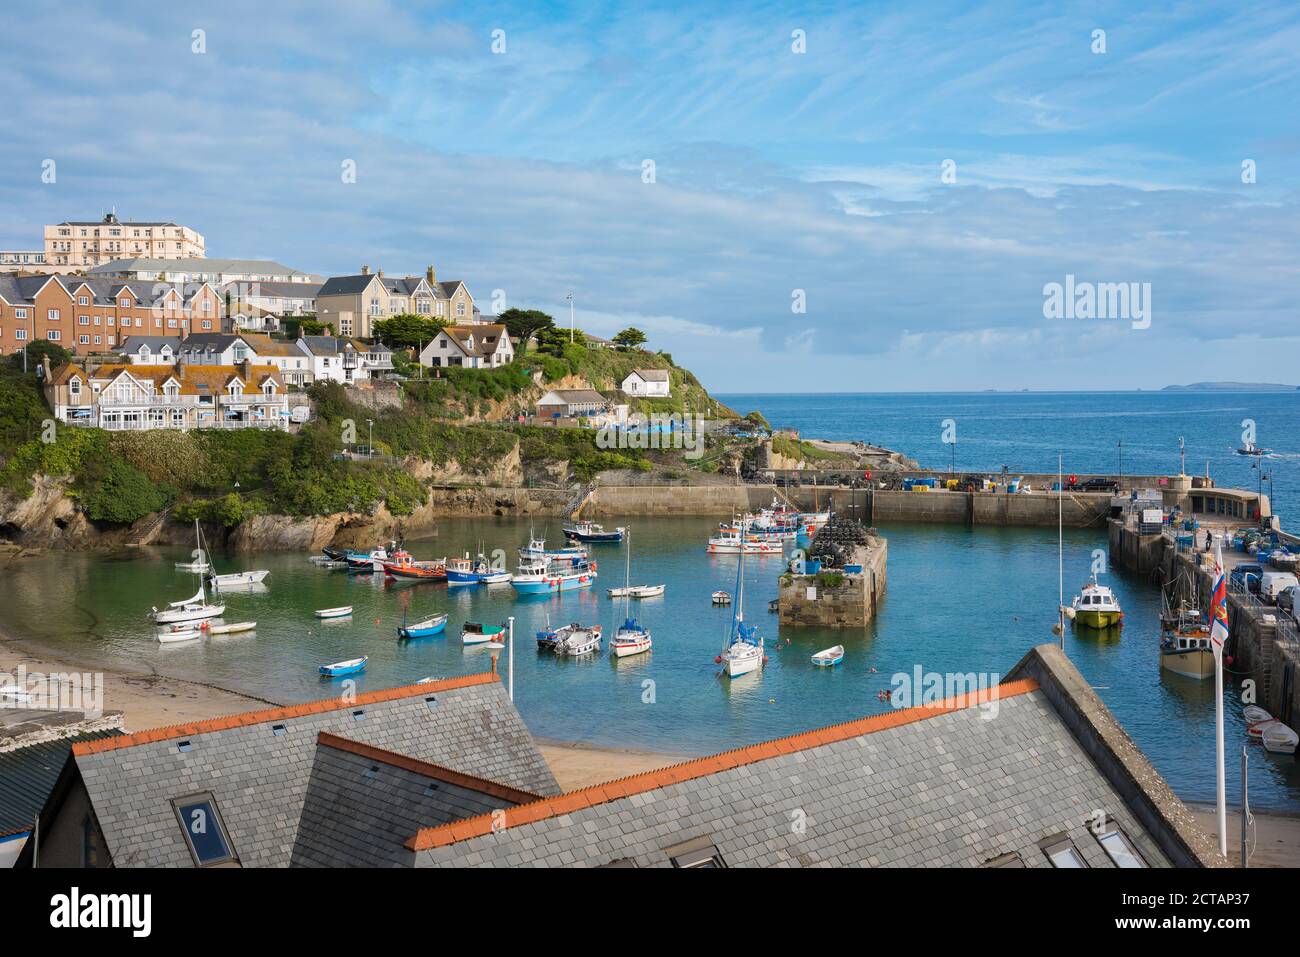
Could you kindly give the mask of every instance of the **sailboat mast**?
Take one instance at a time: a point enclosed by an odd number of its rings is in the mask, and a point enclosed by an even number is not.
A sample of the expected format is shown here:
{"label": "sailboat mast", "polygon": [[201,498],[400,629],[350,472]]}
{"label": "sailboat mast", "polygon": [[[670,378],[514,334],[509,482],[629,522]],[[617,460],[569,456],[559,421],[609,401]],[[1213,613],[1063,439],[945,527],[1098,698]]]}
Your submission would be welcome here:
{"label": "sailboat mast", "polygon": [[625,620],[630,618],[630,557],[631,553],[630,534],[630,528],[625,532],[626,544],[625,584],[624,588]]}
{"label": "sailboat mast", "polygon": [[1058,623],[1060,630],[1060,636],[1062,651],[1065,646],[1065,619],[1063,577],[1063,455],[1058,452]]}

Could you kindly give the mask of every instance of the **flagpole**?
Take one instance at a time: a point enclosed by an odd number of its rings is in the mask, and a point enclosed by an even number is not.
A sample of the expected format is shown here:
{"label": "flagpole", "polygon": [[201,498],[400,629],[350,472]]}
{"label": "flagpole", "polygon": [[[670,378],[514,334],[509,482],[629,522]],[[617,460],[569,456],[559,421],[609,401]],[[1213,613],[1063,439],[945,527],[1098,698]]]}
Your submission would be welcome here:
{"label": "flagpole", "polygon": [[1228,633],[1227,621],[1226,590],[1220,545],[1216,536],[1215,553],[1215,581],[1211,609],[1211,644],[1215,663],[1216,743],[1216,789],[1219,848],[1222,855],[1227,857],[1227,828],[1223,699],[1223,646]]}

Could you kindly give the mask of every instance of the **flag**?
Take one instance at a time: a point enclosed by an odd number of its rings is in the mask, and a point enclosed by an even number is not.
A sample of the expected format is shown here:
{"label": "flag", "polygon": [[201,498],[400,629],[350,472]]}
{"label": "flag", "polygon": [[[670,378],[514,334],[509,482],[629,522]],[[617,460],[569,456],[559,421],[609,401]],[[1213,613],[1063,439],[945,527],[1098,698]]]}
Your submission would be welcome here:
{"label": "flag", "polygon": [[1211,618],[1211,637],[1212,649],[1216,657],[1221,656],[1224,644],[1229,636],[1229,630],[1227,604],[1227,585],[1221,557],[1221,548],[1216,541],[1215,552],[1215,567],[1210,610]]}

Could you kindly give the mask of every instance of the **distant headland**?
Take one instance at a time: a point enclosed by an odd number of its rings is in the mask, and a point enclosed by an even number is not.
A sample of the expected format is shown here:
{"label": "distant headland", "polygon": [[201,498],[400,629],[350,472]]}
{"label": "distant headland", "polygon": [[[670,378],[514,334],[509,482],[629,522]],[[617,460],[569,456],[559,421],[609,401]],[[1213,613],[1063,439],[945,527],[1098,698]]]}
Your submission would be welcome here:
{"label": "distant headland", "polygon": [[1244,391],[1257,392],[1281,392],[1296,391],[1300,386],[1274,383],[1262,383],[1220,381],[1198,382],[1185,385],[1166,385],[1162,391],[1223,391],[1240,392]]}

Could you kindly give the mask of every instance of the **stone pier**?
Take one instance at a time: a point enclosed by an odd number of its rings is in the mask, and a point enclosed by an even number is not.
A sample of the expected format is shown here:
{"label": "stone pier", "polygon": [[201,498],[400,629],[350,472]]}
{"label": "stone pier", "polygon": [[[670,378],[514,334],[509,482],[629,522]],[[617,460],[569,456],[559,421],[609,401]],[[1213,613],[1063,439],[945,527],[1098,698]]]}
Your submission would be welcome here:
{"label": "stone pier", "polygon": [[880,537],[871,535],[866,546],[856,546],[851,564],[860,566],[860,572],[846,572],[841,569],[825,569],[815,574],[797,574],[789,570],[781,576],[779,592],[779,622],[781,626],[856,629],[865,628],[875,617],[886,587],[887,541]]}

